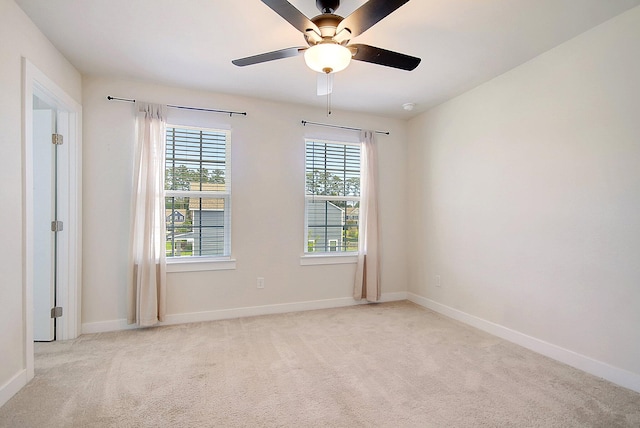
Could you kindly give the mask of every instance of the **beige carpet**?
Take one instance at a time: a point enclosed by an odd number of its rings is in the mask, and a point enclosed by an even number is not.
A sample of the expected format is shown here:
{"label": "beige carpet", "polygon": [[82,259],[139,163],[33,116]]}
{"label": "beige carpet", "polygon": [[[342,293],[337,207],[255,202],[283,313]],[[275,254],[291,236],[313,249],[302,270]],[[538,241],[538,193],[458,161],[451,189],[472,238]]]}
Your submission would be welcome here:
{"label": "beige carpet", "polygon": [[36,378],[0,409],[0,427],[440,427],[640,427],[640,394],[621,388],[434,313],[408,302],[389,303],[110,333],[85,335],[73,341],[36,344]]}

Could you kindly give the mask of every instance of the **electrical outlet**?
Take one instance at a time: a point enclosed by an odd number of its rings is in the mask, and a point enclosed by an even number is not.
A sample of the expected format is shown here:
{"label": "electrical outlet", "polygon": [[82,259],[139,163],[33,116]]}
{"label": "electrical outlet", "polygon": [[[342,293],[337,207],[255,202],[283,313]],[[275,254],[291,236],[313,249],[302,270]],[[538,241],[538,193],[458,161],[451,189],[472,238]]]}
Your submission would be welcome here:
{"label": "electrical outlet", "polygon": [[259,289],[263,289],[264,287],[264,278],[262,277],[258,277],[257,280],[257,288]]}
{"label": "electrical outlet", "polygon": [[441,276],[439,275],[435,275],[435,286],[439,288],[441,287]]}

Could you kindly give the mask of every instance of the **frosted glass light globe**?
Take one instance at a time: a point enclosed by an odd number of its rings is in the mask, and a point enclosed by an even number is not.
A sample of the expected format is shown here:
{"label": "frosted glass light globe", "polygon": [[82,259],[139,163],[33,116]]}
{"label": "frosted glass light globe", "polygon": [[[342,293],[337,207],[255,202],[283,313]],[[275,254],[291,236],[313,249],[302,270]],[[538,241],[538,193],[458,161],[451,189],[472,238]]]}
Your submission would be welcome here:
{"label": "frosted glass light globe", "polygon": [[344,70],[350,63],[352,56],[351,51],[343,45],[332,43],[319,43],[307,49],[304,54],[305,61],[308,67],[315,71],[323,73],[334,73]]}

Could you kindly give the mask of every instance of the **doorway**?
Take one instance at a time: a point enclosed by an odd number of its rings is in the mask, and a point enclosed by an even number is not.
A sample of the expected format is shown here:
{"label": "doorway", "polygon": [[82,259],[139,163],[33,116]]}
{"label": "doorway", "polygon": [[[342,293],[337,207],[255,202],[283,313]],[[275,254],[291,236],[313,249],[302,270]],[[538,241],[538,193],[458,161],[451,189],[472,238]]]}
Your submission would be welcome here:
{"label": "doorway", "polygon": [[57,177],[59,134],[64,142],[64,133],[58,134],[58,116],[56,107],[48,103],[36,88],[33,97],[33,131],[32,135],[33,155],[33,248],[33,311],[34,319],[33,328],[35,341],[52,341],[56,339],[56,307],[58,300],[57,291],[58,287],[57,280],[58,267],[57,236],[59,232],[57,210],[58,186]]}
{"label": "doorway", "polygon": [[[23,58],[23,94],[24,98],[23,147],[23,185],[24,268],[23,272],[25,292],[25,364],[27,371],[27,382],[34,376],[34,340],[43,341],[72,339],[78,336],[80,329],[81,227],[81,106],[27,60]],[[61,315],[55,319],[51,315]]]}

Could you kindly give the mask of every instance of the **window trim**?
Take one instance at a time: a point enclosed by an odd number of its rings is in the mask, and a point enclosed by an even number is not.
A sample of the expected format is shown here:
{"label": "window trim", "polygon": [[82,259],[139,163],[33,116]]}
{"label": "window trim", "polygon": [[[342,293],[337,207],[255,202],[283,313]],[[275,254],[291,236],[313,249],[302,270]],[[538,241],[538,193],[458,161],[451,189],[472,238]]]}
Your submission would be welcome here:
{"label": "window trim", "polygon": [[309,253],[303,254],[300,258],[300,265],[303,266],[327,265],[348,264],[356,264],[360,253],[354,252],[345,253],[334,252],[332,253]]}
{"label": "window trim", "polygon": [[166,260],[167,273],[205,271],[232,270],[236,270],[236,260],[230,257],[193,256],[187,257],[167,257]]}
{"label": "window trim", "polygon": [[[357,263],[358,251],[320,251],[308,252],[309,233],[308,216],[308,201],[356,201],[360,202],[362,196],[341,196],[319,195],[312,195],[307,193],[306,181],[307,167],[307,143],[333,144],[358,147],[360,150],[360,164],[361,166],[362,142],[332,140],[320,138],[316,138],[304,137],[304,171],[305,179],[303,183],[305,207],[304,214],[304,237],[303,254],[301,258],[301,265],[337,264],[350,263]],[[362,182],[362,170],[360,165],[360,182]],[[347,261],[350,257],[353,259]]]}
{"label": "window trim", "polygon": [[224,134],[225,138],[225,192],[207,191],[179,190],[164,190],[164,197],[188,197],[224,199],[225,211],[228,209],[228,213],[224,216],[225,219],[223,245],[225,255],[188,256],[166,256],[167,272],[210,271],[236,269],[236,260],[232,258],[231,237],[232,224],[231,205],[231,172],[232,168],[231,133],[229,129],[173,124],[167,123],[166,128],[184,129]]}

